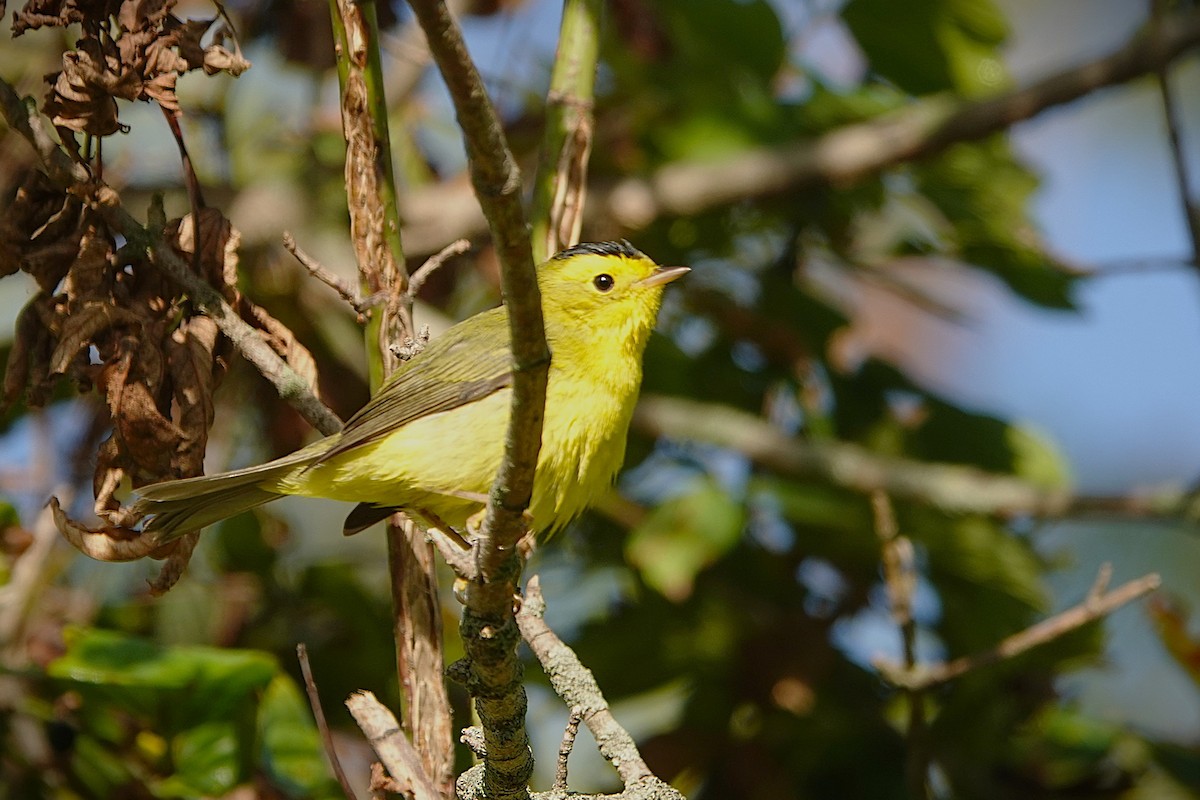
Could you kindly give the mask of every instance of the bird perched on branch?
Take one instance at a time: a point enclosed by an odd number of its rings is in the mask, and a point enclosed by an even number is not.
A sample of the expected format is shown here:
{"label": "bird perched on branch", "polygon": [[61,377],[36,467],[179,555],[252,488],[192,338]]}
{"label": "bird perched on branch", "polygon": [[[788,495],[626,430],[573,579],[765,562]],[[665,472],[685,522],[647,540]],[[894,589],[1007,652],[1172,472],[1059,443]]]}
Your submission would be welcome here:
{"label": "bird perched on branch", "polygon": [[[453,327],[400,367],[341,431],[273,462],[221,474],[169,481],[140,488],[132,512],[144,520],[141,531],[162,543],[286,495],[321,497],[359,503],[346,520],[345,533],[355,533],[401,508],[430,522],[461,529],[482,507],[502,459],[511,397],[511,356],[507,312],[502,306],[471,317]],[[689,271],[687,267],[660,267],[627,242],[583,243],[558,253],[538,268],[546,337],[551,350],[542,441],[529,511],[535,531],[552,532],[576,516],[610,485],[623,461],[627,432],[642,377],[642,356],[657,316],[664,286]]]}

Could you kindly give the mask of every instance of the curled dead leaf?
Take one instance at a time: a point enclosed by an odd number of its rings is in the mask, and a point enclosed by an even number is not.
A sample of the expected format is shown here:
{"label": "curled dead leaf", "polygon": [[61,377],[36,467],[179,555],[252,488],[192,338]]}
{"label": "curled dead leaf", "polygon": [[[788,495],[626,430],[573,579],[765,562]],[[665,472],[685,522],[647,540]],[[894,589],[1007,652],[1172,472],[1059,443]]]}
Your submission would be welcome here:
{"label": "curled dead leaf", "polygon": [[214,394],[215,385],[224,371],[224,363],[215,353],[220,333],[214,321],[207,317],[192,317],[184,322],[173,334],[168,346],[168,361],[174,392],[174,398],[179,410],[179,424],[184,437],[177,450],[178,464],[181,474],[201,475],[208,434],[215,416]]}
{"label": "curled dead leaf", "polygon": [[271,347],[305,382],[307,386],[315,392],[317,388],[318,374],[315,360],[310,351],[299,342],[291,330],[272,316],[263,308],[243,298],[241,309],[243,318],[264,334],[264,338]]}
{"label": "curled dead leaf", "polygon": [[[219,210],[211,208],[202,208],[199,212],[200,265],[205,278],[222,293],[227,301],[234,304],[237,298],[238,258],[237,250],[240,245],[240,234]],[[169,221],[165,233],[165,238],[188,263],[194,263],[196,240],[193,216],[189,215]]]}
{"label": "curled dead leaf", "polygon": [[19,11],[15,11],[13,16],[12,31],[14,36],[19,36],[27,30],[45,27],[63,27],[82,22],[103,12],[107,13],[108,3],[89,3],[84,0],[31,0]]}
{"label": "curled dead leaf", "polygon": [[163,549],[169,548],[170,552],[162,566],[158,576],[149,582],[151,596],[160,596],[166,592],[175,585],[185,572],[199,538],[199,532],[195,531],[184,535],[165,545]]}
{"label": "curled dead leaf", "polygon": [[[38,401],[49,388],[43,385],[48,372],[44,365],[48,363],[53,344],[50,334],[42,322],[42,315],[36,305],[45,303],[49,298],[39,295],[32,299],[22,310],[18,316],[13,343],[9,355],[4,378],[4,403],[9,404],[15,402],[23,390],[29,387],[31,405],[41,405]],[[43,365],[39,371],[34,365]]]}
{"label": "curled dead leaf", "polygon": [[56,528],[74,547],[93,559],[111,562],[120,562],[137,560],[150,555],[156,550],[155,544],[147,537],[141,537],[139,532],[106,524],[93,528],[72,519],[61,507],[57,497],[51,497],[49,504]]}
{"label": "curled dead leaf", "polygon": [[98,301],[92,301],[75,310],[63,320],[58,337],[58,342],[50,359],[50,374],[56,375],[65,373],[73,360],[83,351],[91,345],[98,334],[116,326],[127,325],[133,326],[139,324],[139,317],[129,310]]}
{"label": "curled dead leaf", "polygon": [[83,202],[52,184],[40,171],[30,170],[16,192],[12,201],[0,216],[0,275],[11,274],[19,269],[29,273],[44,292],[53,292],[66,274],[76,257],[82,232]]}

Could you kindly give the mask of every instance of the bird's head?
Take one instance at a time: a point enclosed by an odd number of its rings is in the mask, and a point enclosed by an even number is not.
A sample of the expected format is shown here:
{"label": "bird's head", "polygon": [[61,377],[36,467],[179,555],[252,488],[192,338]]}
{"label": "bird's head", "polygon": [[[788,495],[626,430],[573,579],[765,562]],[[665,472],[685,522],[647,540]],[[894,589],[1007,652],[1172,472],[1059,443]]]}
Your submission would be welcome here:
{"label": "bird's head", "polygon": [[589,331],[602,340],[616,338],[640,350],[654,325],[665,285],[687,273],[689,267],[661,267],[624,240],[616,242],[582,243],[559,252],[540,267],[538,278],[548,325],[557,320],[581,332]]}

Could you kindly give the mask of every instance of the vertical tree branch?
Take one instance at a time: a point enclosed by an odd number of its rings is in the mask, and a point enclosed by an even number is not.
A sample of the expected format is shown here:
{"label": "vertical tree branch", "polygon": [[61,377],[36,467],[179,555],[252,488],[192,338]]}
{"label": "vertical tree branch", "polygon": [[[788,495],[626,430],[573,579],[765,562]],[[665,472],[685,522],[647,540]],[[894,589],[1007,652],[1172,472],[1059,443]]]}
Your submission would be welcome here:
{"label": "vertical tree branch", "polygon": [[508,312],[513,356],[513,401],[505,452],[482,533],[481,564],[484,574],[494,574],[524,533],[523,511],[528,507],[540,445],[546,381],[550,355],[544,333],[540,295],[531,250],[528,225],[521,204],[521,176],[494,109],[464,43],[461,32],[442,0],[409,0],[429,40],[431,51],[449,90],[464,137],[473,187],[487,219],[501,265],[501,280]]}
{"label": "vertical tree branch", "polygon": [[513,361],[512,401],[504,457],[493,486],[478,544],[478,575],[468,584],[460,629],[469,666],[467,683],[483,728],[486,745],[484,788],[491,798],[526,798],[533,765],[524,719],[527,703],[516,648],[520,638],[512,610],[522,564],[516,546],[525,532],[524,512],[529,504],[540,446],[550,354],[545,338],[540,297],[521,197],[521,176],[480,77],[467,52],[460,29],[441,0],[409,0],[451,95],[463,134],[474,188],[489,225],[501,265],[501,277],[508,313]]}
{"label": "vertical tree branch", "polygon": [[[338,50],[338,64],[342,95],[342,119],[347,146],[346,179],[352,239],[358,264],[362,297],[384,294],[392,300],[379,306],[366,325],[366,342],[372,390],[377,390],[396,365],[390,344],[415,335],[397,211],[375,1],[332,0],[331,9]],[[440,604],[433,550],[412,522],[397,514],[388,522],[386,535],[393,608],[397,668],[403,697],[405,726],[430,780],[448,796],[453,784],[454,751],[451,709],[442,674],[444,666]]]}
{"label": "vertical tree branch", "polygon": [[565,0],[559,40],[546,106],[546,125],[534,188],[532,218],[532,243],[535,261],[542,262],[560,249],[578,243],[581,228],[586,189],[586,176],[593,136],[593,105],[595,76],[598,54],[600,0]]}

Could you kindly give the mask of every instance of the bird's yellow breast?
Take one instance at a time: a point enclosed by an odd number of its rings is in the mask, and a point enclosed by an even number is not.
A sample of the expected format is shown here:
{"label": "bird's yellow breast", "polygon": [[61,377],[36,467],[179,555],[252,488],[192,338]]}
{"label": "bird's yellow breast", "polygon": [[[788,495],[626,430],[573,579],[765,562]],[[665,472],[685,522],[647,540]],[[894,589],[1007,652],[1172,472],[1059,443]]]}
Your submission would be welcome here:
{"label": "bird's yellow breast", "polygon": [[[447,524],[460,528],[481,506],[476,498],[486,495],[494,481],[503,452],[505,428],[494,421],[507,420],[512,391],[506,388],[466,405],[413,420],[387,436],[337,456],[314,467],[296,469],[267,488],[279,492],[404,508],[417,513],[428,512]],[[551,531],[563,526],[608,489],[623,462],[626,436],[641,378],[641,359],[612,354],[600,370],[593,360],[583,364],[551,358],[542,441],[530,510],[536,531]]]}

